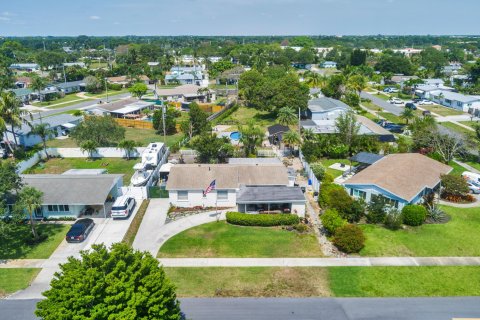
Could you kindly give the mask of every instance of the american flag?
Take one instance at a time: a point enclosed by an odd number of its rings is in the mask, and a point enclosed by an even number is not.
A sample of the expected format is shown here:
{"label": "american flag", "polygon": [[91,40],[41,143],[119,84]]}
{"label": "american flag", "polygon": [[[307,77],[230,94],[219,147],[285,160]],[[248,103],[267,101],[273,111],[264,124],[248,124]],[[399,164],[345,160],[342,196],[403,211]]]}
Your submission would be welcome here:
{"label": "american flag", "polygon": [[204,198],[210,191],[215,190],[216,186],[216,180],[213,180],[203,193]]}

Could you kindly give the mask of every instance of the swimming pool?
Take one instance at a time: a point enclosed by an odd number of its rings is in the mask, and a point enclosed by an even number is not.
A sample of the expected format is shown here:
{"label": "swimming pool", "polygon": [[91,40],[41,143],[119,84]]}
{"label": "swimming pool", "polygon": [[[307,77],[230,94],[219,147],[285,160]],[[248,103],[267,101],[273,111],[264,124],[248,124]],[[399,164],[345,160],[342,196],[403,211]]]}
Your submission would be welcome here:
{"label": "swimming pool", "polygon": [[240,140],[241,136],[240,132],[236,131],[235,132],[231,132],[230,135],[230,139],[233,140],[237,141]]}

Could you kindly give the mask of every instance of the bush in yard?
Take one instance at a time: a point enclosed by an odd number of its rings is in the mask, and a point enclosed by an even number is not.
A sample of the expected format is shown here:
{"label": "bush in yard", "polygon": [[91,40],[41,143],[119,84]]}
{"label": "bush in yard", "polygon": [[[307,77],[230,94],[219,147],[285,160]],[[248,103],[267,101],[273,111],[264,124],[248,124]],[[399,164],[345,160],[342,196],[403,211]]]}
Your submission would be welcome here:
{"label": "bush in yard", "polygon": [[402,209],[403,219],[405,224],[411,226],[418,226],[423,224],[427,216],[427,211],[424,206],[418,205],[407,205]]}
{"label": "bush in yard", "polygon": [[318,180],[322,181],[326,172],[326,170],[324,166],[319,162],[314,163],[310,164],[310,168],[311,168],[313,173]]}
{"label": "bush in yard", "polygon": [[237,225],[248,226],[259,226],[268,227],[272,226],[295,225],[300,222],[300,218],[294,214],[250,214],[235,212],[227,212],[226,217],[227,222],[231,224]]}
{"label": "bush in yard", "polygon": [[343,187],[342,188],[336,189],[329,191],[328,196],[328,200],[327,207],[335,209],[343,216],[343,213],[347,212],[350,208],[353,202],[353,200]]}
{"label": "bush in yard", "polygon": [[342,227],[347,224],[347,221],[341,217],[337,210],[333,209],[328,209],[320,216],[323,225],[326,230],[331,234],[335,234],[336,230],[341,227]]}
{"label": "bush in yard", "polygon": [[348,224],[344,226],[337,229],[335,235],[333,242],[336,247],[343,252],[348,253],[357,253],[364,247],[365,237],[362,229],[355,225],[351,224]]}
{"label": "bush in yard", "polygon": [[463,177],[450,174],[445,175],[441,175],[441,180],[442,190],[441,197],[450,201],[458,202],[462,200],[469,193],[469,189],[467,181]]}
{"label": "bush in yard", "polygon": [[396,230],[400,229],[403,223],[403,216],[401,212],[395,208],[391,208],[387,213],[385,219],[385,225],[388,229],[392,230]]}
{"label": "bush in yard", "polygon": [[330,173],[326,172],[325,173],[322,180],[320,181],[323,183],[329,184],[333,183],[334,179],[334,178]]}
{"label": "bush in yard", "polygon": [[331,200],[330,193],[335,190],[341,190],[345,191],[343,187],[339,185],[331,183],[323,183],[320,188],[320,190],[318,200],[321,207],[325,208],[330,206]]}
{"label": "bush in yard", "polygon": [[372,195],[370,202],[367,207],[368,213],[366,216],[368,224],[369,223],[375,224],[379,223],[383,223],[385,220],[386,215],[386,211],[388,208],[385,197]]}
{"label": "bush in yard", "polygon": [[349,223],[359,222],[361,218],[365,215],[365,211],[366,205],[362,198],[357,200],[353,200],[350,205],[350,206],[346,211],[342,212],[341,211],[341,216],[346,219]]}

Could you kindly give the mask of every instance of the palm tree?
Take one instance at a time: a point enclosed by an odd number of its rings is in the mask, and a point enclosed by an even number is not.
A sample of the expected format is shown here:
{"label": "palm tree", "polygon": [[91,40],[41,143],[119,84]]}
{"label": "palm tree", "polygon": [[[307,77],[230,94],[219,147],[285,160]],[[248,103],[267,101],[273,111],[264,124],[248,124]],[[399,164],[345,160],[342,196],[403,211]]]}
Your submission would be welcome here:
{"label": "palm tree", "polygon": [[37,135],[41,138],[43,145],[44,150],[47,160],[49,156],[47,152],[46,140],[54,136],[54,131],[50,126],[48,123],[39,123],[41,124],[36,124],[32,126],[31,131],[26,136]]}
{"label": "palm tree", "polygon": [[87,152],[89,156],[90,159],[93,159],[93,153],[95,153],[97,151],[98,145],[95,141],[89,140],[87,140],[80,145],[80,148],[82,152]]}
{"label": "palm tree", "polygon": [[34,220],[35,211],[41,207],[42,203],[43,193],[35,188],[30,186],[25,186],[18,195],[18,199],[16,204],[16,208],[19,209],[19,213],[23,216],[26,210],[29,217],[31,229],[34,240],[38,240],[39,236],[35,228],[35,218]]}
{"label": "palm tree", "polygon": [[314,72],[306,72],[305,75],[305,81],[310,87],[315,88],[322,88],[325,86],[327,79],[327,77],[318,73]]}
{"label": "palm tree", "polygon": [[361,92],[366,88],[367,84],[367,80],[364,76],[360,75],[353,75],[348,78],[347,85],[349,88],[357,93],[359,98],[361,97]]}
{"label": "palm tree", "polygon": [[197,90],[197,94],[200,95],[205,95],[207,99],[207,102],[210,102],[211,100],[211,94],[210,89],[206,87],[202,87]]}
{"label": "palm tree", "polygon": [[18,145],[17,138],[15,131],[15,127],[19,126],[23,123],[29,124],[29,121],[24,117],[29,115],[31,119],[32,115],[30,113],[21,109],[21,102],[12,91],[8,92],[2,92],[0,96],[0,118],[2,118],[4,123],[11,126],[11,132],[13,136],[16,147]]}
{"label": "palm tree", "polygon": [[34,76],[32,79],[30,86],[30,88],[38,93],[38,99],[41,100],[40,92],[44,89],[46,84],[45,83],[44,79],[38,76]]}
{"label": "palm tree", "polygon": [[118,147],[119,149],[123,149],[125,152],[127,160],[129,160],[130,159],[130,155],[132,152],[136,150],[136,142],[132,140],[123,140],[118,143]]}
{"label": "palm tree", "polygon": [[314,129],[304,129],[302,133],[304,141],[313,141],[315,138],[315,134],[313,130]]}
{"label": "palm tree", "polygon": [[280,109],[279,110],[277,116],[277,120],[280,124],[284,125],[288,125],[295,124],[297,120],[297,116],[295,111],[293,108],[289,107],[284,107]]}
{"label": "palm tree", "polygon": [[283,136],[282,140],[284,143],[284,144],[288,145],[291,151],[293,152],[295,146],[296,146],[300,145],[301,141],[300,135],[295,131],[287,131]]}
{"label": "palm tree", "polygon": [[254,125],[254,122],[250,121],[244,128],[244,126],[238,127],[241,134],[240,141],[243,145],[245,151],[245,155],[248,156],[254,154],[256,147],[261,145],[263,141],[264,135],[265,135],[263,131],[260,127]]}
{"label": "palm tree", "polygon": [[404,119],[405,119],[407,125],[409,124],[409,120],[415,118],[415,115],[412,109],[409,108],[405,108],[400,115],[401,118]]}

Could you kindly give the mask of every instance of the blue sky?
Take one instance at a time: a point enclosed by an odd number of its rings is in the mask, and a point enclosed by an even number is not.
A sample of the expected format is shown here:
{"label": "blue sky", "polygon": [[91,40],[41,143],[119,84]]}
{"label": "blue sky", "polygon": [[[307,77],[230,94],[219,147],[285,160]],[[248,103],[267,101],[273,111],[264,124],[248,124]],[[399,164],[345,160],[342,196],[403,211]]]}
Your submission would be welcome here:
{"label": "blue sky", "polygon": [[325,35],[403,34],[480,34],[480,0],[474,0],[77,0],[30,0],[14,1],[0,0],[0,36],[49,35],[200,35],[295,35],[302,34]]}

